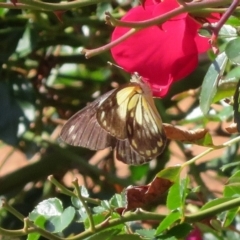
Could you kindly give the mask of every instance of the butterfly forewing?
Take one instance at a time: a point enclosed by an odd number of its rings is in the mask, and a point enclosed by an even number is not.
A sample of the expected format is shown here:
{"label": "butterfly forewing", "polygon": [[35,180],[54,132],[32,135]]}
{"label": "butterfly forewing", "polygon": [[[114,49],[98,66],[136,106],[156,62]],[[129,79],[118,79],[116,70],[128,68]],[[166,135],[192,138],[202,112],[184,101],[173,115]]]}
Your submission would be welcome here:
{"label": "butterfly forewing", "polygon": [[129,100],[130,100],[132,96],[134,96],[136,92],[136,88],[140,88],[139,87],[138,85],[134,83],[129,83],[131,84],[124,85],[121,87],[117,89],[106,99],[105,99],[99,107],[97,113],[97,118],[99,123],[101,127],[107,131],[110,134],[118,139],[119,139],[123,140],[127,138],[126,125],[126,121],[128,112],[128,108]]}
{"label": "butterfly forewing", "polygon": [[98,150],[115,145],[115,139],[104,130],[99,124],[96,118],[96,112],[98,108],[102,101],[103,101],[111,95],[114,90],[108,92],[97,99],[91,103],[71,117],[63,127],[61,131],[60,136],[65,142],[71,145],[85,147],[94,150]]}

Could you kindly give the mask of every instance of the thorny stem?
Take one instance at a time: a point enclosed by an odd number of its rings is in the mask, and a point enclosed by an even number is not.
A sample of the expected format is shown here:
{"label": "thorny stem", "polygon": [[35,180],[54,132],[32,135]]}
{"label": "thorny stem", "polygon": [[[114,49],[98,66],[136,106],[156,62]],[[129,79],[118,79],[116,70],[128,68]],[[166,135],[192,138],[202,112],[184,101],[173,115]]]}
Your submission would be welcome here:
{"label": "thorny stem", "polygon": [[88,49],[83,49],[81,53],[84,54],[87,59],[103,52],[107,51],[113,47],[124,41],[125,39],[129,38],[129,37],[137,32],[138,32],[139,29],[135,28],[132,28],[125,34],[120,37],[114,41],[110,42],[110,43],[98,48],[90,50]]}
{"label": "thorny stem", "polygon": [[50,175],[48,178],[48,180],[58,188],[61,192],[62,193],[71,197],[77,197],[76,194],[75,194],[71,191],[69,190],[61,184],[55,179],[53,175]]}
{"label": "thorny stem", "polygon": [[[86,55],[84,57],[89,58],[96,55],[104,52],[108,50],[122,42],[137,32],[143,29],[154,25],[158,25],[163,23],[171,18],[183,13],[200,11],[199,10],[199,8],[217,7],[231,3],[231,1],[229,0],[224,1],[222,0],[202,0],[204,1],[187,3],[183,5],[180,5],[179,7],[159,16],[153,18],[149,20],[135,22],[125,21],[121,21],[116,19],[108,12],[106,12],[106,20],[107,24],[111,24],[113,26],[118,26],[132,28],[127,32],[124,34],[119,38],[111,42],[110,43],[98,48],[89,50],[90,49],[85,49],[81,52]],[[228,15],[222,20],[222,24],[224,24],[227,19]],[[234,4],[234,10],[232,6],[231,5],[232,9],[231,13],[237,8]],[[238,0],[233,0],[236,1],[240,1]]]}
{"label": "thorny stem", "polygon": [[[141,29],[155,25],[159,25],[172,18],[184,13],[189,13],[199,11],[197,12],[201,12],[199,8],[217,7],[229,4],[233,1],[229,0],[214,0],[208,1],[210,0],[202,0],[204,1],[187,3],[187,4],[183,6],[183,5],[179,6],[179,7],[159,16],[151,18],[150,20],[138,21],[139,22],[131,21],[121,21],[114,18],[111,14],[107,12],[106,15],[106,19],[107,23],[111,23],[111,25],[132,28],[141,28]],[[217,13],[217,9],[213,9],[216,11]]]}
{"label": "thorny stem", "polygon": [[210,42],[213,47],[214,53],[217,54],[219,50],[217,46],[217,38],[220,30],[227,20],[235,10],[239,4],[240,2],[240,0],[233,0],[232,4],[230,6],[225,12],[222,16],[221,18],[215,26],[210,26],[210,28],[212,31],[213,32],[211,37]]}
{"label": "thorny stem", "polygon": [[19,212],[10,205],[9,205],[5,199],[1,199],[1,203],[2,207],[12,214],[16,217],[21,221],[23,222],[25,217]]}
{"label": "thorny stem", "polygon": [[90,229],[90,230],[92,233],[95,232],[95,227],[91,212],[90,211],[90,210],[85,200],[81,194],[81,186],[78,185],[78,180],[77,178],[71,182],[73,183],[76,193],[76,194],[79,199],[83,205],[84,209],[85,209],[89,219]]}
{"label": "thorny stem", "polygon": [[[72,1],[57,3],[51,3],[35,0],[18,0],[18,3],[16,3],[16,8],[20,2],[20,4],[28,5],[30,10],[32,8],[45,11],[52,11],[63,10],[67,10],[75,8],[78,8],[86,6],[103,2],[102,0],[80,0]],[[3,7],[3,5],[0,5],[0,7]]]}
{"label": "thorny stem", "polygon": [[199,159],[204,156],[213,151],[217,149],[220,149],[225,147],[230,146],[235,143],[240,141],[240,136],[237,137],[226,142],[221,145],[218,145],[214,147],[209,148],[200,154],[196,156],[190,160],[186,162],[184,164],[183,163],[181,167],[183,170],[183,168],[192,164]]}
{"label": "thorny stem", "polygon": [[[141,210],[138,210],[134,212],[126,212],[121,218],[111,219],[110,219],[106,225],[102,225],[101,223],[95,226],[95,229],[96,233],[100,232],[108,228],[111,228],[118,225],[133,221],[142,221],[147,220],[147,221],[151,220],[156,221],[161,221],[167,216],[155,213],[145,211]],[[192,223],[212,217],[224,211],[232,209],[232,208],[240,206],[240,198],[236,198],[212,207],[198,212],[193,214],[188,214],[184,216],[184,222]],[[78,240],[85,239],[93,234],[90,230],[87,230],[73,237],[69,237],[68,240]]]}
{"label": "thorny stem", "polygon": [[[55,176],[52,175],[48,176],[48,180],[57,187],[60,191],[62,193],[71,197],[78,197],[75,193],[69,190],[64,186],[57,181],[54,177]],[[96,205],[100,205],[101,203],[101,201],[100,200],[91,198],[85,197],[82,196],[83,199],[88,202]]]}
{"label": "thorny stem", "polygon": [[[159,214],[140,210],[138,210],[134,212],[127,212],[120,218],[113,219],[109,219],[108,223],[104,225],[101,223],[95,226],[95,233],[100,232],[108,228],[111,228],[118,225],[133,221],[141,221],[148,220],[161,221],[167,216]],[[187,222],[191,223],[206,219],[207,218],[212,217],[222,212],[240,206],[240,198],[236,198],[212,207],[198,212],[193,214],[189,214],[185,215],[184,222]],[[47,239],[59,240],[64,238],[58,237],[48,232],[43,229],[37,228],[28,228],[28,233],[33,232],[37,232],[43,236],[47,237]],[[20,236],[24,235],[24,230],[7,230],[0,228],[0,233],[9,236]],[[90,236],[94,233],[90,229],[72,237],[68,237],[68,240],[76,240],[85,239]],[[28,219],[26,218],[27,224],[31,225]]]}

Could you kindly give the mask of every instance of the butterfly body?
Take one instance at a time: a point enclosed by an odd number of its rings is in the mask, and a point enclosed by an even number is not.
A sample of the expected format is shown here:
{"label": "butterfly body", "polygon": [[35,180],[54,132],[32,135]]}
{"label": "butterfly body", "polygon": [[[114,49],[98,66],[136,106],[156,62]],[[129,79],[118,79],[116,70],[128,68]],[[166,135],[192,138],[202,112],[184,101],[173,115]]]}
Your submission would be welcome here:
{"label": "butterfly body", "polygon": [[108,147],[116,148],[116,155],[118,159],[129,164],[141,164],[147,162],[156,157],[162,152],[165,146],[166,140],[165,134],[162,127],[162,120],[155,106],[150,88],[142,79],[139,75],[134,74],[129,84],[124,85],[105,94],[77,113],[64,125],[60,135],[63,140],[72,145],[86,147],[96,150]]}

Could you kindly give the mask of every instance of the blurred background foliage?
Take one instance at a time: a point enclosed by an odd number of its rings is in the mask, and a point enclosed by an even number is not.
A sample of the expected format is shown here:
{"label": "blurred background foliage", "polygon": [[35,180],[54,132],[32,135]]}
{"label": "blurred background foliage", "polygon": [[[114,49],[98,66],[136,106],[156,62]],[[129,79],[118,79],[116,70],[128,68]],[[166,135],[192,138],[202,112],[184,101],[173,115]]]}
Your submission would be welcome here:
{"label": "blurred background foliage", "polygon": [[[115,193],[130,185],[145,184],[151,181],[157,172],[162,169],[169,160],[173,160],[174,164],[189,159],[201,150],[193,148],[183,143],[169,143],[163,154],[149,164],[137,167],[127,166],[115,160],[111,151],[101,151],[97,154],[87,149],[73,147],[64,145],[59,139],[58,134],[66,119],[96,97],[117,86],[129,81],[130,75],[121,70],[108,65],[107,61],[113,61],[109,52],[87,59],[79,53],[83,47],[89,49],[100,47],[109,42],[113,28],[105,24],[104,17],[104,11],[111,11],[114,16],[119,17],[136,3],[127,1],[109,3],[105,2],[65,11],[61,9],[57,11],[40,10],[37,6],[32,6],[25,10],[0,8],[0,104],[1,108],[0,121],[0,140],[2,156],[0,166],[0,195],[4,196],[17,209],[26,217],[38,202],[49,197],[58,196],[67,207],[70,200],[63,195],[59,194],[56,190],[46,179],[48,175],[53,174],[58,180],[69,187],[73,178],[77,176],[90,192],[90,196],[102,199],[109,199]],[[199,113],[198,89],[210,64],[207,56],[202,56],[197,70],[185,79],[174,84],[166,98],[155,101],[164,122],[181,125],[192,129],[201,128],[211,122],[210,133],[218,137],[217,141],[230,137],[222,127],[222,122],[232,122],[232,107],[216,102],[214,114],[208,118]],[[216,185],[221,186],[225,178],[238,169],[229,168],[223,173],[218,167],[225,163],[240,160],[237,154],[238,143],[222,151],[218,151],[216,155],[206,157],[212,162],[204,161],[198,166],[191,166],[190,172],[193,182],[202,187],[202,197],[205,201],[221,191]],[[22,228],[22,223],[3,209],[0,209],[0,225],[8,229]],[[203,173],[212,169],[215,187],[204,183]],[[10,168],[9,158],[15,157],[16,169],[9,171],[4,169]],[[17,167],[20,156],[24,156],[26,162],[22,167]],[[76,226],[71,226],[70,232],[76,231]],[[173,100],[171,98],[177,94],[181,94]]]}

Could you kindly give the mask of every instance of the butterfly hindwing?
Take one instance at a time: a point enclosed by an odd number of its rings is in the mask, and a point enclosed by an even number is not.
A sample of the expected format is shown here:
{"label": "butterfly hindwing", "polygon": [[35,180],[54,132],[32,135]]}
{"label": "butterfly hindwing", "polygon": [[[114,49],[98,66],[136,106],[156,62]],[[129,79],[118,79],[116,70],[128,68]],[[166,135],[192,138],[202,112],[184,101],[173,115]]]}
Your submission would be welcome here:
{"label": "butterfly hindwing", "polygon": [[116,157],[118,160],[130,165],[138,165],[146,163],[153,159],[148,159],[140,155],[135,151],[132,148],[129,143],[128,139],[124,139],[126,140],[118,140],[116,144]]}
{"label": "butterfly hindwing", "polygon": [[67,143],[74,146],[79,146],[87,148],[94,150],[98,150],[115,145],[115,139],[104,130],[99,124],[96,118],[96,112],[98,108],[101,103],[105,99],[109,97],[113,91],[113,90],[103,95],[91,103],[71,117],[66,123],[61,130],[60,137]]}

